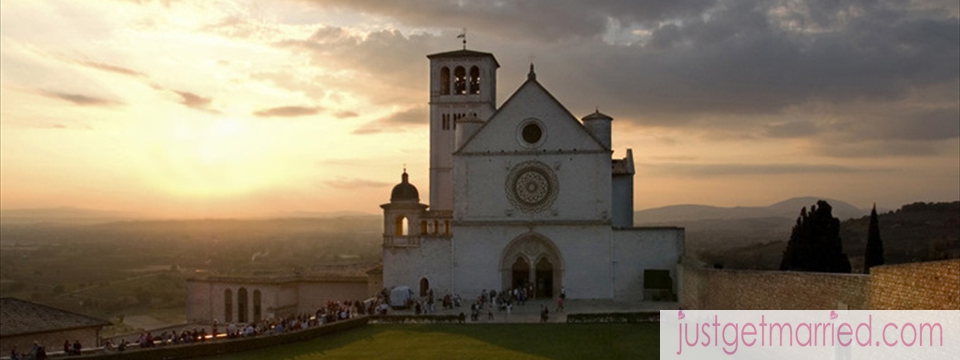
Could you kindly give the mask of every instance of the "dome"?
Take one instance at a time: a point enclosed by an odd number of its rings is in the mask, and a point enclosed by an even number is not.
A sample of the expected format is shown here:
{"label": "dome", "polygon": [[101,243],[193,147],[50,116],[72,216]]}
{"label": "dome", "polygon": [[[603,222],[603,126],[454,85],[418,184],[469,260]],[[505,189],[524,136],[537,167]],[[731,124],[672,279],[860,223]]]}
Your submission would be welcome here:
{"label": "dome", "polygon": [[391,195],[390,202],[403,201],[407,201],[411,200],[419,202],[419,194],[417,188],[413,185],[409,183],[408,178],[408,174],[404,171],[401,183],[396,185],[393,189]]}

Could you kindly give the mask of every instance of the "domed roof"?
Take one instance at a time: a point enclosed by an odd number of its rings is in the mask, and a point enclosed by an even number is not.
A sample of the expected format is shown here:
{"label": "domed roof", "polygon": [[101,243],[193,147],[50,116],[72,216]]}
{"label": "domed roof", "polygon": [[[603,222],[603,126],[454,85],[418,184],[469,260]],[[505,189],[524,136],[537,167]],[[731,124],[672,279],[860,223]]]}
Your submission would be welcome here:
{"label": "domed roof", "polygon": [[403,201],[407,201],[411,200],[419,202],[419,193],[417,189],[414,185],[410,184],[408,180],[408,175],[404,169],[401,183],[396,185],[393,189],[391,195],[390,202]]}

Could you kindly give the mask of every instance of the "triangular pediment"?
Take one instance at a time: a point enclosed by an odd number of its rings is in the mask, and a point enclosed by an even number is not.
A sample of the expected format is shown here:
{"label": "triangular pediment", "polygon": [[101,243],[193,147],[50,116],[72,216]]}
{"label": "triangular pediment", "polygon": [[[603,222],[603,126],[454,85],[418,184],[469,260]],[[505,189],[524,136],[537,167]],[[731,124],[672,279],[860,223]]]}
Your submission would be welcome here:
{"label": "triangular pediment", "polygon": [[[589,131],[532,76],[497,110],[498,111],[459,148],[456,154],[513,152],[592,151],[609,151]],[[526,138],[523,131],[531,124],[535,124],[541,128],[538,138],[536,129],[529,129]]]}

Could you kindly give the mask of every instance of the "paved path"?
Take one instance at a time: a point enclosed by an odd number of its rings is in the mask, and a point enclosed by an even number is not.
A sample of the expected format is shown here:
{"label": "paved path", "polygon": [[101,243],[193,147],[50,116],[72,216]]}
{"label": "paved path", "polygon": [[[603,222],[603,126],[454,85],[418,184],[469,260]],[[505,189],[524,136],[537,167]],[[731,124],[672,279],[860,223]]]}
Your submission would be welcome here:
{"label": "paved path", "polygon": [[[481,310],[477,321],[470,321],[470,304],[463,304],[461,308],[447,309],[442,309],[437,302],[436,315],[457,315],[462,311],[466,316],[466,322],[479,324],[488,323],[540,323],[540,310],[544,305],[550,310],[548,322],[553,323],[564,323],[567,319],[567,314],[574,313],[599,313],[653,311],[677,309],[679,303],[673,302],[615,302],[611,300],[569,300],[565,301],[563,312],[557,312],[557,302],[550,300],[532,300],[521,306],[517,305],[513,306],[509,314],[504,310],[493,309],[493,320],[489,319],[489,304]],[[394,315],[414,315],[412,308],[406,310],[393,310],[388,313]]]}

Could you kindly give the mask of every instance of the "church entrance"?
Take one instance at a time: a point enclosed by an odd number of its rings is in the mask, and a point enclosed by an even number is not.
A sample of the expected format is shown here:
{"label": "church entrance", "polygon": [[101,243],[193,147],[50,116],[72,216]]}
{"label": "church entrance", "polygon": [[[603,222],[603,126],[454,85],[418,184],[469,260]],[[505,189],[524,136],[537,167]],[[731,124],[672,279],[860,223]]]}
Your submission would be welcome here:
{"label": "church entrance", "polygon": [[538,298],[549,298],[553,296],[553,267],[549,260],[544,256],[536,265],[536,285],[535,296]]}
{"label": "church entrance", "polygon": [[550,298],[558,296],[557,291],[562,286],[563,278],[563,260],[559,251],[552,241],[535,232],[529,232],[516,238],[507,245],[502,254],[500,268],[503,289],[515,289],[519,287],[529,290],[528,296],[538,298]]}

